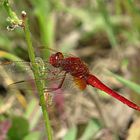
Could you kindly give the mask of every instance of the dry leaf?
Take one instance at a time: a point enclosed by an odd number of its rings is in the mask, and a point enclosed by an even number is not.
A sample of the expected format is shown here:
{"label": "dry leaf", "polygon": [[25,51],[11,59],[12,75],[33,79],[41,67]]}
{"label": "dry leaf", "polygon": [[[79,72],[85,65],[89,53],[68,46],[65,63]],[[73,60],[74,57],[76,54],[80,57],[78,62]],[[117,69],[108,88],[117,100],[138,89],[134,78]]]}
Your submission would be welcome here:
{"label": "dry leaf", "polygon": [[128,134],[129,132],[127,140],[140,140],[140,118],[136,120],[135,120],[131,127],[130,128]]}

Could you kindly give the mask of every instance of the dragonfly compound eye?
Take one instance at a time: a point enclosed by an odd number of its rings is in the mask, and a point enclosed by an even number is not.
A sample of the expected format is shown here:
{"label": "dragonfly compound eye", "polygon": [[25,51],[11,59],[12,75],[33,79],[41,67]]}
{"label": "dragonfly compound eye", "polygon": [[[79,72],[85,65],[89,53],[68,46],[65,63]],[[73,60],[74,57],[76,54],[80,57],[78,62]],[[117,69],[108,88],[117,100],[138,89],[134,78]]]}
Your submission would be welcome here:
{"label": "dragonfly compound eye", "polygon": [[63,54],[61,52],[57,52],[59,53],[56,53],[56,59],[59,60],[63,60],[64,58]]}
{"label": "dragonfly compound eye", "polygon": [[59,67],[61,62],[61,60],[65,59],[64,58],[63,54],[59,52],[58,53],[51,55],[50,60],[50,64],[54,66],[55,67]]}

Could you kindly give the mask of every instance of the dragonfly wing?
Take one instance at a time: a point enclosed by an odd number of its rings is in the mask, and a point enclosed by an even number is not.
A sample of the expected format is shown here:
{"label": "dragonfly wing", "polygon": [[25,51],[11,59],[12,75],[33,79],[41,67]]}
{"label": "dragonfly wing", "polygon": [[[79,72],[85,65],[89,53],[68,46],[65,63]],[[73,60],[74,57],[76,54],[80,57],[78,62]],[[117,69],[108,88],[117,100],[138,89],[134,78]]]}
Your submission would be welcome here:
{"label": "dragonfly wing", "polygon": [[[19,75],[24,75],[22,76],[26,78],[27,77],[29,76],[28,75],[32,76],[33,76],[32,66],[31,62],[19,61],[0,61],[0,65],[5,71],[6,72],[16,78],[15,81],[20,81],[24,80],[24,78],[22,79],[20,79],[18,80]],[[53,76],[58,74],[60,70],[56,68],[55,68],[49,64],[46,60],[45,62],[40,58],[36,58],[36,62],[35,62],[38,66],[40,75],[41,74],[46,74],[46,76],[50,78],[53,77]],[[26,77],[26,75],[24,74],[28,74]]]}
{"label": "dragonfly wing", "polygon": [[22,71],[20,72],[30,71],[31,69],[31,63],[30,62],[20,61],[0,61],[0,66],[4,68],[7,72],[11,72],[20,71],[18,72]]}
{"label": "dragonfly wing", "polygon": [[[9,78],[12,79],[10,83],[9,81],[7,84],[9,88],[19,88],[25,90],[32,90],[32,88],[29,88],[29,85],[34,88],[35,86],[35,81],[33,73],[31,64],[30,62],[18,61],[4,61],[6,62],[1,61],[0,64],[0,68],[1,66],[4,72],[5,72],[7,76],[3,75],[0,75],[4,80]],[[55,82],[60,80],[61,78],[60,70],[53,67],[49,64],[45,62],[43,66],[43,63],[42,65],[39,59],[36,63],[41,64],[40,66],[39,64],[39,73],[42,74],[42,73],[44,74],[43,78],[37,79],[35,80],[39,80],[46,81],[46,84],[47,82],[49,86],[51,85],[53,81]]]}
{"label": "dragonfly wing", "polygon": [[86,84],[87,85],[85,80],[75,77],[74,76],[74,81],[76,85],[76,87],[77,85],[80,90],[84,90],[86,88]]}
{"label": "dragonfly wing", "polygon": [[[85,81],[78,78],[74,77],[69,74],[67,74],[61,87],[58,86],[62,83],[64,76],[65,72],[64,72],[60,79],[55,80],[55,82],[52,81],[51,88],[50,88],[52,92],[53,90],[55,94],[55,92],[58,93],[62,93],[64,91],[66,93],[71,93],[69,94],[73,93],[83,90],[86,88],[86,84]],[[46,91],[49,91],[48,86],[46,87]],[[57,91],[60,89],[61,89],[61,91]]]}
{"label": "dragonfly wing", "polygon": [[[57,74],[56,70],[52,78],[50,78],[50,74],[48,79],[46,79],[46,86],[45,90],[48,91],[54,91],[59,89],[63,87],[63,81],[65,81],[65,72],[60,70]],[[62,87],[61,85],[62,83]]]}
{"label": "dragonfly wing", "polygon": [[[53,54],[58,53],[56,52],[60,52],[62,51],[57,48],[54,48],[54,49],[41,45],[43,46],[39,46],[37,49],[37,53],[39,53],[37,55],[41,56],[44,52],[48,52],[50,53],[46,55],[50,55],[47,57],[49,57]],[[66,57],[77,57],[72,54],[64,52],[62,52],[65,58]]]}
{"label": "dragonfly wing", "polygon": [[[9,78],[9,79],[13,79],[10,81],[12,82],[7,84],[11,84],[15,81],[19,81],[24,80],[28,77],[32,77],[33,75],[30,64],[30,62],[18,61],[1,61],[0,63],[1,71],[2,69],[1,77],[5,80]],[[4,73],[6,74],[3,74]]]}

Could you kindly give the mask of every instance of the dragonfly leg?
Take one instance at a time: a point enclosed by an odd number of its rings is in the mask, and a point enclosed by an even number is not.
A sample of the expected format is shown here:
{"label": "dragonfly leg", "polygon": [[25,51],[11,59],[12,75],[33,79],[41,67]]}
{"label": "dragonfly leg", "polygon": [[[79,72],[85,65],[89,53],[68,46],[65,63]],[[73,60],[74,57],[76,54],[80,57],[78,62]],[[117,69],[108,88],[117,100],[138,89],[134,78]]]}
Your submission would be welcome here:
{"label": "dragonfly leg", "polygon": [[58,86],[59,87],[53,88],[47,88],[43,91],[48,92],[55,91],[61,88],[63,84],[66,77],[67,72],[66,71],[62,79],[62,80]]}
{"label": "dragonfly leg", "polygon": [[[56,91],[57,90],[61,88],[63,84],[66,77],[67,72],[65,72],[63,77],[62,80],[58,86],[59,87],[53,88],[48,88],[44,89],[44,94],[43,94],[39,96],[43,96],[47,95],[48,97],[48,92]],[[39,104],[40,106],[40,103]]]}

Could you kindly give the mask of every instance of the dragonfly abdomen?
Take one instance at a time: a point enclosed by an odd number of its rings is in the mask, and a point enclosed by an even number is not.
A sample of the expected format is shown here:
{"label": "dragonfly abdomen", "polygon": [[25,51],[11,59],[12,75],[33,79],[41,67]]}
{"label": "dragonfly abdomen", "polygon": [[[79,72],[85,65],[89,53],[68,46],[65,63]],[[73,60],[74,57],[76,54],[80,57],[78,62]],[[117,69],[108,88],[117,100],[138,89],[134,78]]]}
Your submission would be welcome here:
{"label": "dragonfly abdomen", "polygon": [[87,78],[87,84],[91,85],[92,86],[105,92],[118,100],[132,108],[136,110],[139,110],[140,112],[140,107],[138,106],[134,103],[130,101],[124,97],[120,95],[120,94],[115,91],[111,89],[100,81],[98,78],[91,74],[89,74],[89,76]]}

